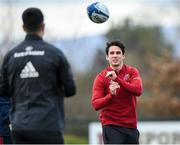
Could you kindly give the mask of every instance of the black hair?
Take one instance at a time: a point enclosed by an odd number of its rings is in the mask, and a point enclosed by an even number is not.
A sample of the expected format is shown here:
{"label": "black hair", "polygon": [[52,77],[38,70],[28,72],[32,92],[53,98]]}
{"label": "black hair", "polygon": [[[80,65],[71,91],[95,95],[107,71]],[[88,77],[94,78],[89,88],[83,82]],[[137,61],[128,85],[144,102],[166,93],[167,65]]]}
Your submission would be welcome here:
{"label": "black hair", "polygon": [[107,42],[106,45],[106,50],[105,48],[106,54],[107,55],[108,55],[109,49],[111,46],[117,46],[121,49],[123,56],[125,52],[125,47],[123,43],[119,41],[110,41],[112,42]]}
{"label": "black hair", "polygon": [[39,30],[41,24],[43,24],[44,18],[43,14],[40,9],[36,8],[32,8],[34,7],[30,8],[29,8],[24,11],[22,15],[22,18],[24,26],[27,30],[29,32],[35,32],[35,31]]}

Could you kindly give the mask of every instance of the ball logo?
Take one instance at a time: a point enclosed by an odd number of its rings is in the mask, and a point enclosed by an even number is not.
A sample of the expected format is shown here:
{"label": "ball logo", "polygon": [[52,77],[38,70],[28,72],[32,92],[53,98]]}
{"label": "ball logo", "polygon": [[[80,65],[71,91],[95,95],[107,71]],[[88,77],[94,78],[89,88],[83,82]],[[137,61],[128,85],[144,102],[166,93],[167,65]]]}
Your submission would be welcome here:
{"label": "ball logo", "polygon": [[97,3],[93,3],[87,7],[87,12],[88,16],[90,19],[92,21],[96,23],[103,23],[107,21],[109,17],[109,11],[107,7],[103,4],[102,3],[96,2]]}
{"label": "ball logo", "polygon": [[102,23],[106,21],[106,17],[98,14],[94,12],[92,14],[92,20],[97,23]]}

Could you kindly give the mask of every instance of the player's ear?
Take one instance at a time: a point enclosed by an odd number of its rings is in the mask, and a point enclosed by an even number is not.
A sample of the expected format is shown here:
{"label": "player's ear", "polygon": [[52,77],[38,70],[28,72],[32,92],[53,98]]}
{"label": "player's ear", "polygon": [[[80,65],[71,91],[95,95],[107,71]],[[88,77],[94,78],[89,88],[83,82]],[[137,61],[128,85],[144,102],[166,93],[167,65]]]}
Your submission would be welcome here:
{"label": "player's ear", "polygon": [[125,59],[125,54],[123,54],[123,59]]}
{"label": "player's ear", "polygon": [[41,24],[41,30],[44,31],[45,29],[45,24],[43,24],[45,23]]}
{"label": "player's ear", "polygon": [[26,28],[23,24],[22,27],[25,33],[27,30]]}

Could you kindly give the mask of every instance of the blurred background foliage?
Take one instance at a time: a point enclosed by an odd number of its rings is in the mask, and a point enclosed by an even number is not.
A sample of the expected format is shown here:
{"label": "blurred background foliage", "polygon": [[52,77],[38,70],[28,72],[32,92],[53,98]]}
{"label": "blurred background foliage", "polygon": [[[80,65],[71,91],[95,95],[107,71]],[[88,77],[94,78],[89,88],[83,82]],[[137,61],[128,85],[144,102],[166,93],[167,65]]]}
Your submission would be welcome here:
{"label": "blurred background foliage", "polygon": [[[148,120],[179,120],[180,118],[180,62],[179,58],[175,57],[174,50],[174,45],[169,43],[165,38],[165,37],[160,26],[156,26],[134,25],[129,18],[122,22],[116,25],[112,23],[108,31],[105,35],[106,41],[117,40],[121,40],[125,44],[126,48],[125,52],[126,58],[125,63],[137,67],[139,70],[143,80],[144,91],[141,97],[138,97],[138,112],[139,120],[143,121]],[[66,124],[65,133],[68,134],[74,134],[77,136],[65,136],[66,143],[80,143],[80,139],[76,140],[79,136],[84,137],[81,143],[87,143],[88,129],[88,124],[93,121],[98,121],[98,112],[92,109],[91,102],[91,97],[93,81],[95,77],[107,64],[105,57],[105,50],[97,48],[96,54],[92,63],[89,68],[86,72],[74,72],[75,76],[75,80],[77,85],[77,93],[74,97],[69,99],[65,99]],[[3,30],[3,38],[0,43],[1,49],[0,58],[0,62],[2,62],[2,59],[5,53],[17,43],[11,40],[11,25],[13,20],[9,18],[9,22]],[[11,5],[10,6],[7,15],[10,15]],[[180,37],[180,32],[178,27],[177,33]],[[2,29],[4,24],[1,22],[0,25]]]}

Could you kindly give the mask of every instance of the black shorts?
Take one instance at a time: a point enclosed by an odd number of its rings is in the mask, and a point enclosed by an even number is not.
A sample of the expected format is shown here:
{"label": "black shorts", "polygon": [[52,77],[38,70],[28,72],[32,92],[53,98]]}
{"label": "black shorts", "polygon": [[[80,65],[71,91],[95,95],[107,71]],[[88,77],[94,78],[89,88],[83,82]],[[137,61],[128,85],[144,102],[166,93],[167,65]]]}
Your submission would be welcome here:
{"label": "black shorts", "polygon": [[122,127],[114,125],[107,125],[103,126],[103,138],[104,144],[139,144],[139,135],[140,135],[138,130],[135,128],[130,128]]}
{"label": "black shorts", "polygon": [[29,131],[20,130],[16,131],[12,131],[13,142],[16,144],[64,144],[64,141],[63,136],[60,132],[52,131]]}

